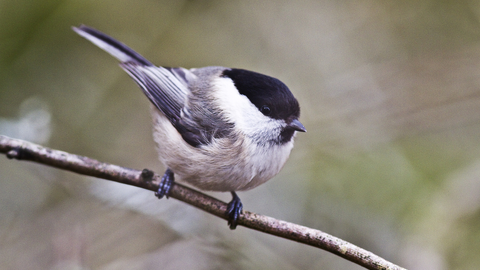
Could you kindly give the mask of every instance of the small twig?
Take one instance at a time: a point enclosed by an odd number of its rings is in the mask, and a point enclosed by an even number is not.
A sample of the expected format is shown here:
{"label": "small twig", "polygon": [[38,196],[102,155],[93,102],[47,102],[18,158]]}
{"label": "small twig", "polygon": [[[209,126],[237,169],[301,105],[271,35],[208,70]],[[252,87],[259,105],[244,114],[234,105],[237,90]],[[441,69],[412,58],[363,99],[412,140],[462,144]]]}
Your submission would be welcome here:
{"label": "small twig", "polygon": [[[149,170],[140,171],[100,162],[90,158],[48,148],[28,142],[0,135],[0,153],[6,154],[9,159],[28,160],[85,175],[92,176],[142,188],[153,191],[157,190],[161,176]],[[404,269],[372,253],[340,239],[318,230],[280,220],[246,211],[245,210],[238,223],[242,226],[323,249],[355,263],[368,269]],[[221,218],[226,219],[226,203],[182,185],[175,182],[169,196],[194,206]]]}

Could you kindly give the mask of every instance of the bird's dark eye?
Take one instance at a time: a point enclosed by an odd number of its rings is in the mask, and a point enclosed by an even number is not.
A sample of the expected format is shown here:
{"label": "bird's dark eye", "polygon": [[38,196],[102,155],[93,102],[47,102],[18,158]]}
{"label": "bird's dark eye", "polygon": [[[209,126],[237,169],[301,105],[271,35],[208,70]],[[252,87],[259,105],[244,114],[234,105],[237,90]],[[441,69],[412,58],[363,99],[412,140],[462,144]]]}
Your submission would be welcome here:
{"label": "bird's dark eye", "polygon": [[264,105],[260,108],[260,110],[263,114],[267,116],[268,115],[271,113],[271,110],[268,106]]}

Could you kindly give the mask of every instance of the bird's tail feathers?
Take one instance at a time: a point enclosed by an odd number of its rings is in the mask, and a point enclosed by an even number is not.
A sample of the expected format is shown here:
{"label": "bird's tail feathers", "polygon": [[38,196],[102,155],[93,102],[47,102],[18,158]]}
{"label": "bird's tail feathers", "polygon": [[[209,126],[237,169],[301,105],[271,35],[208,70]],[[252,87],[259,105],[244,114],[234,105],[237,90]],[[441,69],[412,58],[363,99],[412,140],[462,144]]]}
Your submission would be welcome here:
{"label": "bird's tail feathers", "polygon": [[97,30],[87,26],[83,25],[79,27],[72,27],[74,31],[80,35],[93,43],[113,56],[122,62],[133,62],[141,65],[148,66],[153,66],[153,64],[151,63],[142,56],[127,46],[111,37]]}

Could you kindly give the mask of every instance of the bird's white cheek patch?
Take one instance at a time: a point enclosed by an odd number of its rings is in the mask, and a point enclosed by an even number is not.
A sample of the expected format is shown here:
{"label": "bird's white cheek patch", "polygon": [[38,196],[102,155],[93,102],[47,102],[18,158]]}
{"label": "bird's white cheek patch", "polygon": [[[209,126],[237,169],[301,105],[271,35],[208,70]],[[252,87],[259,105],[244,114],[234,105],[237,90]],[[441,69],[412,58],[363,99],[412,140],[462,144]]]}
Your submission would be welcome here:
{"label": "bird's white cheek patch", "polygon": [[217,104],[225,114],[229,121],[234,122],[239,129],[249,134],[258,132],[270,123],[272,119],[262,114],[250,101],[246,96],[240,94],[236,88],[232,80],[229,78],[220,77],[213,81],[214,92],[212,90],[213,97],[217,102]]}

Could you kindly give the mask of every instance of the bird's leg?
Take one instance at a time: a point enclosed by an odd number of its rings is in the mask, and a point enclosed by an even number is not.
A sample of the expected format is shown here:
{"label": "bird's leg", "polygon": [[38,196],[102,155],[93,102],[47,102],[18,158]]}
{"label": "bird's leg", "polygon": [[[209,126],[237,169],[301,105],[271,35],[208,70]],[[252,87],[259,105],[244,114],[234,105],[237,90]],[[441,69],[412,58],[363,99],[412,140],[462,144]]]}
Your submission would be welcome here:
{"label": "bird's leg", "polygon": [[235,229],[238,223],[238,219],[242,212],[243,206],[243,205],[240,199],[235,192],[232,191],[231,193],[233,197],[231,201],[228,203],[227,207],[227,211],[226,213],[228,217],[228,224],[231,230]]}
{"label": "bird's leg", "polygon": [[172,170],[168,168],[162,177],[161,182],[160,182],[158,191],[154,194],[160,199],[163,198],[165,195],[167,199],[169,196],[170,189],[172,188],[174,181],[174,174]]}

